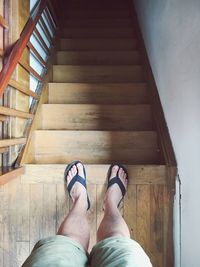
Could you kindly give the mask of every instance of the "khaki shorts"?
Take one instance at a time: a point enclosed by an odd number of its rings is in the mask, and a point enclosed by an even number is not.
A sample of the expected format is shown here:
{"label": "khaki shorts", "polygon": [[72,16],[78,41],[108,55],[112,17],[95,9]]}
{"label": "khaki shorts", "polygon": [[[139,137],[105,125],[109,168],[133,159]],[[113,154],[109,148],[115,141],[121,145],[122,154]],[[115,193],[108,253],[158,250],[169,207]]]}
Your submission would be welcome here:
{"label": "khaki shorts", "polygon": [[82,247],[82,246],[75,241],[67,237],[59,235],[54,236],[40,240],[35,246],[31,254],[22,266],[23,267],[84,267],[88,266],[95,267],[152,267],[152,266],[148,257],[140,245],[136,242],[128,238],[122,237],[114,237],[108,238],[98,243],[94,246],[90,255],[87,254]]}

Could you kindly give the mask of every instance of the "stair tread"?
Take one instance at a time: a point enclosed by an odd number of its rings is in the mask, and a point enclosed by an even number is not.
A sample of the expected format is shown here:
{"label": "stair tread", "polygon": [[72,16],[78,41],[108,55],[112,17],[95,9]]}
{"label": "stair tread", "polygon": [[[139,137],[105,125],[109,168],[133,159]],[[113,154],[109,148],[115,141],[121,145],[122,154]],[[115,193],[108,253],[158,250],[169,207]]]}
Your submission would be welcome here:
{"label": "stair tread", "polygon": [[82,64],[89,65],[93,64],[96,65],[105,65],[122,64],[120,65],[128,64],[132,65],[133,64],[140,64],[140,54],[138,51],[134,50],[132,51],[57,51],[56,56],[57,60],[57,64],[73,64],[78,65]]}
{"label": "stair tread", "polygon": [[49,83],[49,103],[54,103],[63,104],[68,103],[77,104],[81,103],[96,104],[106,103],[113,104],[129,104],[138,103],[142,104],[148,103],[147,84],[143,83],[123,83],[121,84],[117,83],[111,84],[85,83]]}
{"label": "stair tread", "polygon": [[33,137],[33,145],[29,152],[30,156],[32,155],[32,163],[64,163],[73,161],[78,155],[79,159],[86,163],[94,164],[111,163],[115,161],[132,164],[154,164],[159,163],[159,154],[157,140],[157,133],[154,131],[100,131],[91,131],[51,130],[35,130]]}
{"label": "stair tread", "polygon": [[52,129],[83,130],[147,130],[152,130],[153,126],[152,119],[151,109],[150,105],[112,105],[80,104],[42,104],[42,129]]}
{"label": "stair tread", "polygon": [[141,65],[108,65],[110,66],[104,65],[67,65],[53,65],[53,81],[56,82],[97,82],[101,83],[110,82],[139,82],[144,81],[144,76],[143,69]]}
{"label": "stair tread", "polygon": [[[65,168],[66,168],[66,164],[25,164],[25,174],[21,176],[21,183],[25,184],[26,183],[32,184],[36,183],[59,184],[64,182],[63,176]],[[126,165],[129,175],[129,185],[140,184],[165,184],[167,175],[167,169],[165,165]],[[110,165],[105,165],[85,164],[86,171],[87,175],[87,184],[107,184],[107,172]]]}

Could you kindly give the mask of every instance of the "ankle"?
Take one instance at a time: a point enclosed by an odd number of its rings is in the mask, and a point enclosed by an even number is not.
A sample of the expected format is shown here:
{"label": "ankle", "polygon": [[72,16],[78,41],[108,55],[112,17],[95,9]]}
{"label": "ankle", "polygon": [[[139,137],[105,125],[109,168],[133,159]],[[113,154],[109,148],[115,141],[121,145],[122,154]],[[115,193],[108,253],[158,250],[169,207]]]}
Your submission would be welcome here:
{"label": "ankle", "polygon": [[112,213],[117,211],[115,210],[118,210],[118,205],[117,207],[116,201],[109,199],[105,199],[104,202],[104,211],[107,212],[111,213],[110,212]]}
{"label": "ankle", "polygon": [[87,197],[84,196],[84,195],[80,195],[76,197],[73,202],[73,208],[74,208],[80,211],[80,212],[84,212],[83,213],[87,211],[88,205],[87,201]]}

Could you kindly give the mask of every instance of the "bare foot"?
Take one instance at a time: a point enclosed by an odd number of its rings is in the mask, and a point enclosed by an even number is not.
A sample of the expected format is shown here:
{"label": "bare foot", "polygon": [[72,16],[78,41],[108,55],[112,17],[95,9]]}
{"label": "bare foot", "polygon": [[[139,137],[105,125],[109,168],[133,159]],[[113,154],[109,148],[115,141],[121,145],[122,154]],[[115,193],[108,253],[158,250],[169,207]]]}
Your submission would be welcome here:
{"label": "bare foot", "polygon": [[[104,207],[105,209],[106,205],[111,205],[118,206],[119,203],[122,198],[122,193],[120,189],[118,184],[114,184],[110,187],[109,187],[106,193],[104,201]],[[128,178],[126,172],[120,167],[116,165],[115,164],[112,168],[111,174],[109,180],[110,180],[118,175],[118,176],[122,182],[126,190],[127,188],[128,182]],[[119,169],[119,173],[118,171]]]}
{"label": "bare foot", "polygon": [[[83,205],[81,206],[84,210],[86,209],[87,211],[88,206],[87,197],[87,193],[86,189],[80,182],[76,182],[73,186],[70,192],[70,196],[71,196],[73,202],[79,201],[80,205]],[[84,174],[83,165],[80,163],[76,163],[78,164],[73,165],[68,173],[67,178],[66,176],[67,186],[68,186],[70,182],[77,173],[78,173],[79,177],[80,176],[84,179],[86,179]]]}

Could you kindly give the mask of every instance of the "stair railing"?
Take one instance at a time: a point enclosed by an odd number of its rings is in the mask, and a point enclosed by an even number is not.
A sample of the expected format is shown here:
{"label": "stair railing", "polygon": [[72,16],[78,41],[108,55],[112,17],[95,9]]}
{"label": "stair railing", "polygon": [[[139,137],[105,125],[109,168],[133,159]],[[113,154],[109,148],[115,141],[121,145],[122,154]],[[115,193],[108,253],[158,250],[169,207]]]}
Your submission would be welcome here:
{"label": "stair railing", "polygon": [[[4,58],[4,64],[1,72],[0,73],[0,95],[3,104],[0,108],[0,121],[2,129],[0,144],[1,164],[0,181],[0,185],[4,184],[14,178],[24,173],[24,168],[17,165],[17,160],[22,152],[27,141],[27,137],[29,132],[30,126],[33,120],[37,105],[39,101],[48,67],[51,53],[55,43],[58,26],[58,22],[55,10],[54,11],[55,1],[51,0],[38,0],[31,12],[30,16],[16,43],[12,47],[7,58]],[[30,106],[29,108],[29,112],[26,112],[9,107],[9,101],[5,101],[8,97],[9,93],[11,89],[16,90],[29,97]],[[23,136],[17,138],[10,136],[10,128],[11,118],[21,118],[26,120]],[[26,86],[13,78],[15,71],[18,66],[22,67],[28,75],[30,83],[34,84],[34,90],[30,87]],[[6,28],[8,25],[2,16],[0,16],[0,26]],[[28,53],[29,59],[32,55],[33,62],[32,65],[28,60],[24,60],[24,53]],[[17,156],[13,158],[13,146]]]}

